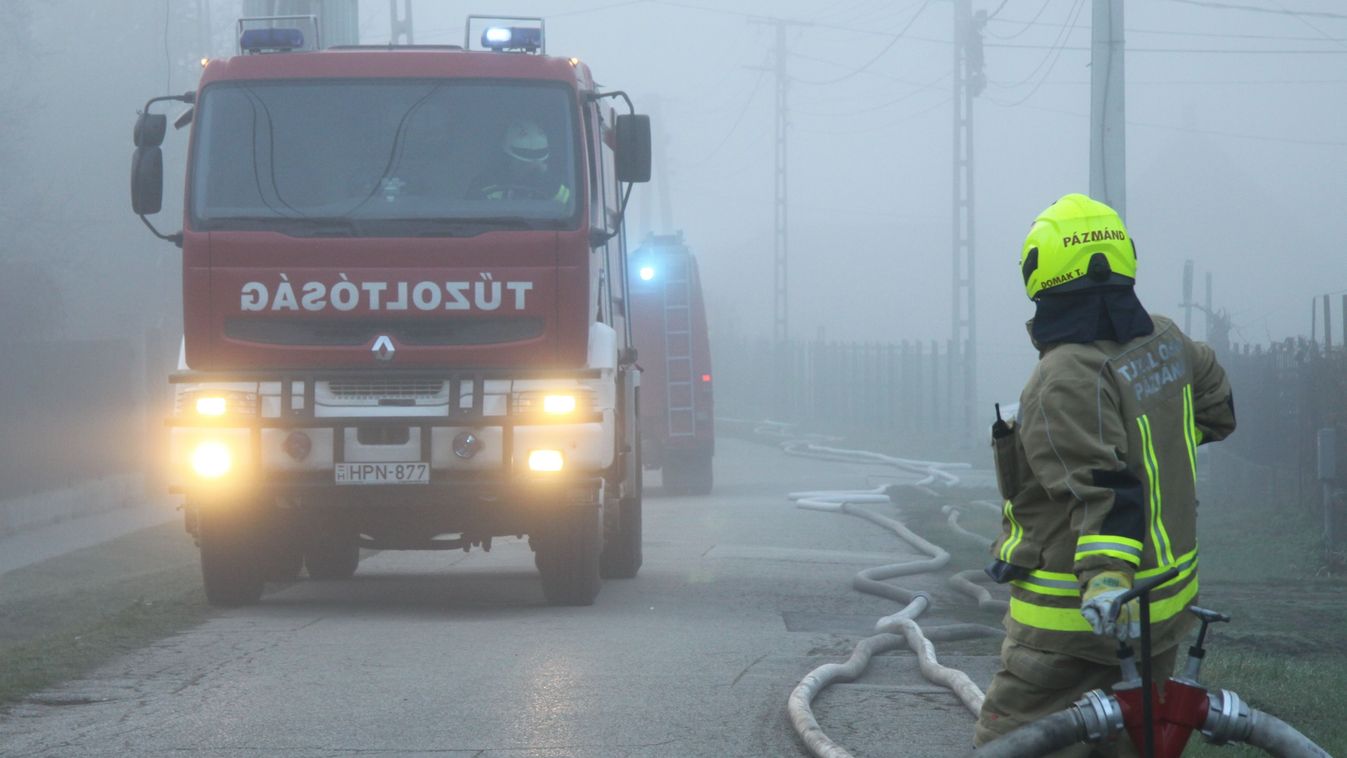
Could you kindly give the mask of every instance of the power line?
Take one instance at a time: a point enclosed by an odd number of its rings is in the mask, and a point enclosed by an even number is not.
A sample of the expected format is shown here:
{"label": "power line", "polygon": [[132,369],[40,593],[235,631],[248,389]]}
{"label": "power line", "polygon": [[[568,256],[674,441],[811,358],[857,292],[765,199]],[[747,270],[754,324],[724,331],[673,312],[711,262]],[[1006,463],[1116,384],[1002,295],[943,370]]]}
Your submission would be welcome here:
{"label": "power line", "polygon": [[879,60],[902,39],[903,35],[910,30],[930,4],[930,0],[925,0],[908,21],[892,38],[882,49],[862,65],[844,74],[834,78],[822,80],[811,80],[797,79],[800,83],[815,85],[829,85],[843,81],[863,72]]}
{"label": "power line", "polygon": [[[1135,126],[1203,135],[1267,142],[1310,146],[1347,147],[1347,141],[1312,140],[1286,137],[1276,137],[1196,128],[1132,120],[1128,119],[1125,123],[1130,126]],[[1064,109],[1042,106],[1018,105],[1027,109],[1072,116],[1079,118],[1089,118],[1089,114]],[[1012,107],[999,102],[991,101],[1001,107]]]}
{"label": "power line", "polygon": [[[1303,16],[1295,15],[1296,20],[1313,30],[1324,39],[1336,42],[1341,45],[1343,41],[1332,37],[1319,27],[1311,22]],[[1271,1],[1283,10],[1288,10],[1281,3],[1276,0]]]}
{"label": "power line", "polygon": [[[1062,51],[1066,48],[1064,44],[1066,38],[1074,27],[1084,7],[1084,0],[1078,0],[1070,15],[1068,24],[1059,35],[1058,40],[1063,43],[1055,50],[1048,53],[1044,59],[1030,76],[1031,78],[1047,62],[1047,69],[1030,90],[1022,97],[1017,100],[1003,103],[989,97],[989,101],[1004,106],[1014,106],[1022,104],[1034,96],[1041,88],[1051,74],[1060,58]],[[1029,80],[1028,79],[1021,81],[1021,85]]]}
{"label": "power line", "polygon": [[[1336,55],[1347,54],[1347,49],[1265,49],[1243,48],[1143,48],[1127,47],[1127,53],[1194,54],[1229,54],[1244,55],[1273,54],[1306,55],[1321,54]],[[986,43],[984,47],[1006,49],[1053,49],[1052,45],[1007,44],[1001,43]],[[1060,50],[1077,51],[1091,51],[1089,46],[1062,46]]]}
{"label": "power line", "polygon": [[[1020,36],[1029,30],[1028,29],[1037,24],[1037,20],[1041,17],[1051,3],[1051,0],[1045,0],[1037,12],[1029,22],[1021,22],[1025,25],[1021,29],[1013,34],[1007,35],[999,35],[992,32],[988,31],[988,35],[999,39],[1013,39]],[[1002,8],[998,8],[996,13],[991,14],[988,18],[988,21],[996,20],[1005,23],[1022,23],[1001,19],[997,19],[996,15]],[[1001,7],[1004,7],[1004,2]]]}
{"label": "power line", "polygon": [[1343,19],[1347,20],[1347,14],[1336,13],[1324,11],[1293,11],[1283,8],[1277,9],[1224,2],[1217,2],[1213,0],[1169,0],[1171,2],[1223,10],[1235,10],[1298,17],[1313,17]]}
{"label": "power line", "polygon": [[[1321,31],[1318,36],[1279,35],[1244,33],[1224,33],[1131,27],[1125,29],[1126,34],[1139,34],[1221,39],[1271,40],[1289,42],[1307,41],[1312,42],[1324,41],[1341,42],[1347,39],[1327,36]],[[1047,27],[1061,27],[1059,23],[1038,21],[1042,8],[1039,13],[1027,21],[1007,19],[995,19],[1001,23],[1023,24],[1025,28],[1012,35],[999,35],[989,32],[989,35],[1000,39],[1012,39],[1021,35],[1031,26]],[[1309,23],[1304,19],[1299,19],[1304,23]]]}
{"label": "power line", "polygon": [[748,95],[743,101],[743,106],[738,113],[718,144],[700,160],[688,166],[694,168],[709,163],[729,141],[737,130],[761,87],[763,81],[768,70],[766,66],[767,58],[763,58],[763,65],[759,68],[757,77]]}

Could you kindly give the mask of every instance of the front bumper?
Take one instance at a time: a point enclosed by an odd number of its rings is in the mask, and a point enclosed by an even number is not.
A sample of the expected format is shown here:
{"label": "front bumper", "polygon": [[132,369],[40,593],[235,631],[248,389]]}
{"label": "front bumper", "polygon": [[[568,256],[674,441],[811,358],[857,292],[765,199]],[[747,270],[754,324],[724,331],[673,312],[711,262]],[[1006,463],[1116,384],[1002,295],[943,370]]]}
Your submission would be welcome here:
{"label": "front bumper", "polygon": [[[339,463],[425,463],[429,469],[429,485],[436,489],[490,490],[516,483],[593,477],[609,468],[615,459],[615,412],[609,406],[572,414],[558,421],[516,412],[512,401],[518,385],[533,388],[548,382],[582,382],[605,378],[599,370],[543,372],[380,372],[380,381],[444,382],[453,401],[434,407],[353,407],[349,416],[315,401],[319,383],[356,376],[368,380],[370,373],[330,371],[243,372],[181,372],[170,377],[174,384],[254,390],[259,398],[257,415],[211,419],[177,416],[169,419],[171,490],[180,491],[242,488],[287,491],[323,488],[368,490],[371,485],[336,488],[334,470]],[[195,472],[191,459],[203,443],[223,444],[235,465],[227,475],[208,480]],[[528,470],[529,452],[542,449],[562,451],[564,471],[544,474]],[[455,453],[455,439],[468,432],[477,439],[477,449],[470,457]],[[298,457],[286,442],[298,432],[306,438],[306,452]],[[424,485],[374,485],[384,489],[424,489]],[[362,441],[366,432],[377,431],[377,441]]]}

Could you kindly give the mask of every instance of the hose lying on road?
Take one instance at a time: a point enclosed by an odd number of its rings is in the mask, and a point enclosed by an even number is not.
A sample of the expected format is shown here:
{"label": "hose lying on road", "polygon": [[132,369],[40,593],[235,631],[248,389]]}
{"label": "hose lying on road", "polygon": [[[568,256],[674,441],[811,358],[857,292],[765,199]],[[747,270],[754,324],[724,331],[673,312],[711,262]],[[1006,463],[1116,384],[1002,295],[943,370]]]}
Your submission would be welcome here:
{"label": "hose lying on road", "polygon": [[[923,630],[915,621],[932,603],[927,593],[905,589],[884,580],[943,569],[951,558],[945,550],[921,537],[899,521],[857,506],[893,502],[889,487],[872,490],[799,492],[788,495],[800,508],[843,513],[865,519],[890,531],[928,557],[910,561],[864,569],[853,578],[854,589],[905,604],[901,610],[876,622],[877,635],[861,640],[846,664],[826,664],[811,671],[793,690],[788,701],[788,710],[793,726],[810,751],[821,758],[843,758],[852,755],[825,734],[812,712],[812,701],[832,683],[852,681],[862,675],[872,656],[907,646],[916,654],[923,677],[952,691],[973,714],[979,712],[984,695],[964,672],[939,664],[931,640],[950,640],[1004,636],[1001,629],[975,624],[954,624]],[[786,441],[781,447],[789,454],[841,462],[883,464],[920,477],[914,486],[924,488],[938,481],[948,487],[959,483],[959,478],[949,469],[967,469],[967,464],[947,464],[896,458],[875,453],[825,447],[809,441]],[[987,591],[965,578],[954,586],[977,599],[981,607],[996,603]]]}
{"label": "hose lying on road", "polygon": [[[984,745],[968,754],[968,758],[1036,758],[1087,740],[1088,729],[1078,708],[1074,706],[1025,725]],[[1329,754],[1294,728],[1271,714],[1250,708],[1247,733],[1237,735],[1237,741],[1259,748],[1278,758],[1332,758]]]}
{"label": "hose lying on road", "polygon": [[1257,747],[1274,756],[1289,758],[1331,758],[1330,754],[1321,748],[1293,727],[1273,715],[1250,708],[1250,733],[1243,741],[1247,744]]}
{"label": "hose lying on road", "polygon": [[1085,740],[1087,731],[1079,711],[1072,707],[1025,725],[984,745],[968,755],[978,758],[1037,758],[1081,742]]}

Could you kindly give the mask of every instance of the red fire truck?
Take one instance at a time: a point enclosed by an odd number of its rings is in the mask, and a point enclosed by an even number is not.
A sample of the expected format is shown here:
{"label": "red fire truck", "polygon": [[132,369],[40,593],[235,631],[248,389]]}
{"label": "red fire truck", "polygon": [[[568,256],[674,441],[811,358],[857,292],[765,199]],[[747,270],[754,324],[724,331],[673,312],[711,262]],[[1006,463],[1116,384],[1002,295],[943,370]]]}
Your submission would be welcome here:
{"label": "red fire truck", "polygon": [[713,487],[714,421],[713,388],[707,320],[696,259],[679,234],[651,236],[631,254],[632,323],[642,371],[641,435],[645,469],[661,469],[664,488],[671,493],[708,495]]}
{"label": "red fire truck", "polygon": [[[636,355],[624,303],[629,302],[622,218],[631,184],[650,178],[649,121],[644,115],[615,114],[612,103],[632,104],[623,92],[601,90],[583,61],[546,55],[541,19],[487,25],[477,46],[314,48],[305,31],[277,20],[240,30],[240,55],[206,63],[197,91],[149,100],[135,127],[131,204],[152,231],[182,248],[184,337],[169,433],[174,490],[185,495],[186,525],[199,544],[206,595],[212,604],[235,605],[259,601],[266,580],[295,578],[303,566],[312,579],[348,578],[356,571],[360,549],[490,549],[494,537],[527,534],[549,603],[589,605],[605,577],[632,577],[642,564]],[[146,218],[162,208],[164,115],[150,110],[177,101],[187,105],[174,124],[190,128],[182,232],[164,235]]]}

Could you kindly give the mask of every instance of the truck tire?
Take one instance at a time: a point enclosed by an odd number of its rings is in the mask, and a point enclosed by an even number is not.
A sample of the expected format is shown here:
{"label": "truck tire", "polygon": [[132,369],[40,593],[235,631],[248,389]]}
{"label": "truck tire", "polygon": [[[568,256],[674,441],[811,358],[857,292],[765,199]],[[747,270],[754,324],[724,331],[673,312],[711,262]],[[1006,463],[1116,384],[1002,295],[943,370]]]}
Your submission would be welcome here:
{"label": "truck tire", "polygon": [[663,467],[663,480],[665,490],[672,494],[708,495],[712,492],[714,481],[712,457],[708,452],[695,451],[690,453],[668,454]]}
{"label": "truck tire", "polygon": [[198,507],[197,520],[197,537],[200,550],[203,584],[207,601],[210,605],[220,607],[234,607],[256,604],[260,599],[264,590],[265,570],[261,559],[259,538],[262,534],[256,523],[256,513],[251,510],[231,510],[227,505],[220,507]]}
{"label": "truck tire", "polygon": [[348,535],[337,533],[320,533],[311,538],[304,551],[304,564],[310,578],[319,581],[332,581],[350,579],[356,572],[360,558],[360,549],[358,543]]}
{"label": "truck tire", "polygon": [[642,501],[643,473],[639,445],[635,454],[635,469],[633,474],[635,482],[634,491],[614,502],[616,513],[615,525],[605,529],[605,537],[600,562],[600,577],[622,579],[635,577],[643,564],[642,537]]}
{"label": "truck tire", "polygon": [[591,505],[569,507],[558,513],[537,540],[535,562],[540,574],[544,595],[549,605],[589,606],[593,604],[601,585],[600,558],[602,531],[599,509]]}
{"label": "truck tire", "polygon": [[265,560],[265,580],[271,582],[288,582],[295,581],[299,576],[304,564],[304,552],[300,546],[289,540],[278,540],[277,544],[271,545]]}

